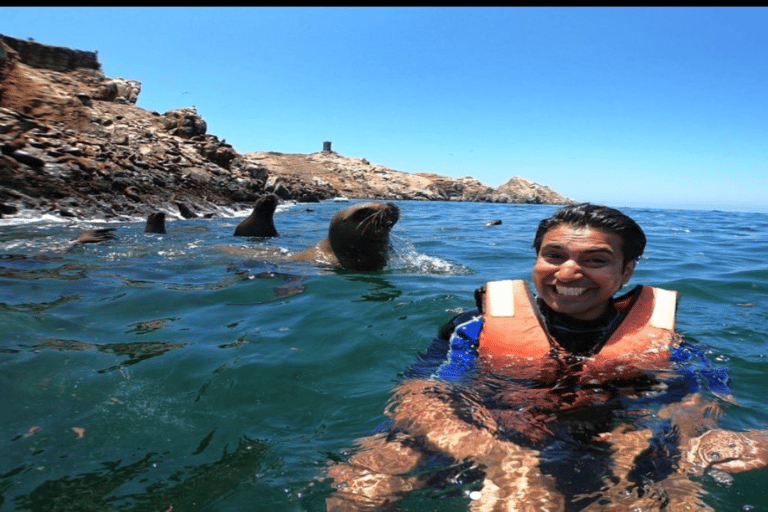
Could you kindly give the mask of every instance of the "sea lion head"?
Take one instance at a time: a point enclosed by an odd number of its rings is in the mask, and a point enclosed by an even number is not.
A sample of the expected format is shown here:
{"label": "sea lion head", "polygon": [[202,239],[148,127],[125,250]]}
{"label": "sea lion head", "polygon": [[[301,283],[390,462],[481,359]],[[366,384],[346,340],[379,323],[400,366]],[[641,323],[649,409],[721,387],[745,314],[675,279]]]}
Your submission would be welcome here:
{"label": "sea lion head", "polygon": [[157,233],[162,234],[166,233],[165,222],[166,214],[163,212],[153,212],[148,215],[144,231],[147,233]]}
{"label": "sea lion head", "polygon": [[375,203],[371,202],[351,206],[336,213],[330,222],[328,236],[331,248],[341,266],[349,269],[367,271],[381,269],[387,264],[390,250],[389,234],[391,229],[399,219],[399,207],[392,203]]}
{"label": "sea lion head", "polygon": [[266,194],[261,196],[256,200],[254,208],[264,213],[273,214],[278,204],[278,197],[274,194]]}
{"label": "sea lion head", "polygon": [[278,197],[273,194],[261,195],[255,202],[254,208],[251,214],[238,225],[235,230],[234,236],[271,237],[279,236],[273,221],[273,215],[278,204]]}

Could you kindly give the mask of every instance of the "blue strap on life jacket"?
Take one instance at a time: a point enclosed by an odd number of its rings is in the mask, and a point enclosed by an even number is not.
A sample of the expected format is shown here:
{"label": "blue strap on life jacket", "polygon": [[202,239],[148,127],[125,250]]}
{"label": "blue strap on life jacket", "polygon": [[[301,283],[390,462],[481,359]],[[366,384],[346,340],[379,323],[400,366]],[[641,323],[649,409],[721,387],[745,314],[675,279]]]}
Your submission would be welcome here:
{"label": "blue strap on life jacket", "polygon": [[446,359],[437,369],[433,376],[438,379],[450,382],[463,382],[474,367],[478,356],[478,342],[483,323],[482,316],[477,316],[457,326],[449,340],[449,348]]}
{"label": "blue strap on life jacket", "polygon": [[450,382],[466,382],[468,375],[474,367],[478,356],[477,348],[479,336],[483,323],[482,316],[479,312],[475,311],[462,314],[452,320],[453,325],[450,326],[450,333],[435,338],[424,353],[418,354],[417,359],[404,374],[405,378],[427,379],[432,378]]}
{"label": "blue strap on life jacket", "polygon": [[[477,313],[466,320],[462,317],[463,322],[456,325],[448,340],[435,337],[425,353],[418,354],[416,362],[408,368],[403,376],[408,379],[425,379],[432,378],[448,382],[465,383],[471,371],[475,366],[478,355],[477,346],[483,323],[482,315]],[[393,425],[393,420],[385,420],[370,431],[368,435],[390,432]]]}
{"label": "blue strap on life jacket", "polygon": [[729,369],[725,368],[715,368],[712,362],[700,348],[684,340],[672,353],[671,360],[679,364],[676,370],[687,382],[688,389],[692,392],[697,392],[701,390],[701,381],[705,382],[709,390],[714,393],[725,395],[731,394]]}

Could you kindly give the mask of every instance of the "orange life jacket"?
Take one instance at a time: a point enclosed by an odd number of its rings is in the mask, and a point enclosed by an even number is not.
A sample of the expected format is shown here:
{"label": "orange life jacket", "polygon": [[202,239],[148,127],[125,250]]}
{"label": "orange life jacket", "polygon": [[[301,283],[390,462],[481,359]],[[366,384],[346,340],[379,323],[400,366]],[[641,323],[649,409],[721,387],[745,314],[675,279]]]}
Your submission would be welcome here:
{"label": "orange life jacket", "polygon": [[[478,351],[482,361],[495,369],[502,369],[513,364],[517,372],[522,367],[543,370],[549,365],[546,360],[555,360],[567,353],[548,332],[542,316],[527,283],[521,279],[488,282],[483,300],[484,323],[479,339]],[[643,286],[620,325],[599,351],[594,355],[580,359],[583,377],[602,379],[628,377],[636,373],[628,369],[660,369],[659,363],[668,361],[678,337],[675,333],[675,314],[678,292]],[[616,308],[622,308],[617,301]]]}

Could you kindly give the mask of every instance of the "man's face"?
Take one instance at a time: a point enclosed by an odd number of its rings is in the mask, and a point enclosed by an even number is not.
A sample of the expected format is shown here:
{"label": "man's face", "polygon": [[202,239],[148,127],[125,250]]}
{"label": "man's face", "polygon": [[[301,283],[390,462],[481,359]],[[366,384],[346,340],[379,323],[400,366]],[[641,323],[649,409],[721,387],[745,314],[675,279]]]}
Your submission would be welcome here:
{"label": "man's face", "polygon": [[596,319],[606,311],[611,298],[630,278],[634,270],[635,261],[623,264],[622,240],[617,234],[600,229],[564,224],[550,229],[544,236],[532,273],[533,281],[541,298],[553,310],[581,320]]}

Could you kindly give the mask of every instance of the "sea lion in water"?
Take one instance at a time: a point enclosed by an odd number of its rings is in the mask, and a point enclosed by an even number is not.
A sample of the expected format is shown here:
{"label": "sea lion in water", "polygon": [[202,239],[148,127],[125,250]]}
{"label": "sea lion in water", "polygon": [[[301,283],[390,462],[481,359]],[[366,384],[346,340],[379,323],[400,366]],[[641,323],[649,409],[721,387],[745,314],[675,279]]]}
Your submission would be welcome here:
{"label": "sea lion in water", "polygon": [[83,232],[76,238],[64,243],[52,247],[46,251],[39,252],[32,255],[8,254],[0,255],[0,259],[7,260],[22,260],[29,259],[46,260],[68,252],[77,246],[92,243],[99,243],[114,239],[114,234],[115,228],[102,228]]}
{"label": "sea lion in water", "polygon": [[389,233],[399,218],[399,207],[392,203],[382,203],[368,202],[354,205],[337,212],[330,221],[328,236],[315,246],[290,256],[288,260],[296,260],[322,262],[354,270],[367,271],[381,270],[388,262],[390,251]]}
{"label": "sea lion in water", "polygon": [[99,243],[105,241],[114,239],[114,234],[115,228],[102,228],[81,233],[76,239],[70,241],[67,245],[65,249],[68,250],[78,245],[90,243]]}
{"label": "sea lion in water", "polygon": [[115,228],[102,228],[83,232],[76,238],[67,242],[64,244],[52,249],[53,252],[60,253],[65,253],[80,245],[92,243],[99,243],[114,239]]}
{"label": "sea lion in water", "polygon": [[176,202],[176,204],[182,217],[186,219],[191,219],[196,218],[199,216],[191,210],[185,203],[180,202]]}
{"label": "sea lion in water", "polygon": [[274,237],[279,236],[273,222],[273,215],[278,203],[277,195],[272,194],[259,197],[256,201],[252,213],[237,226],[234,232],[234,236],[267,237]]}
{"label": "sea lion in water", "polygon": [[144,232],[151,233],[166,234],[165,221],[166,214],[163,212],[153,212],[148,215],[146,224]]}

